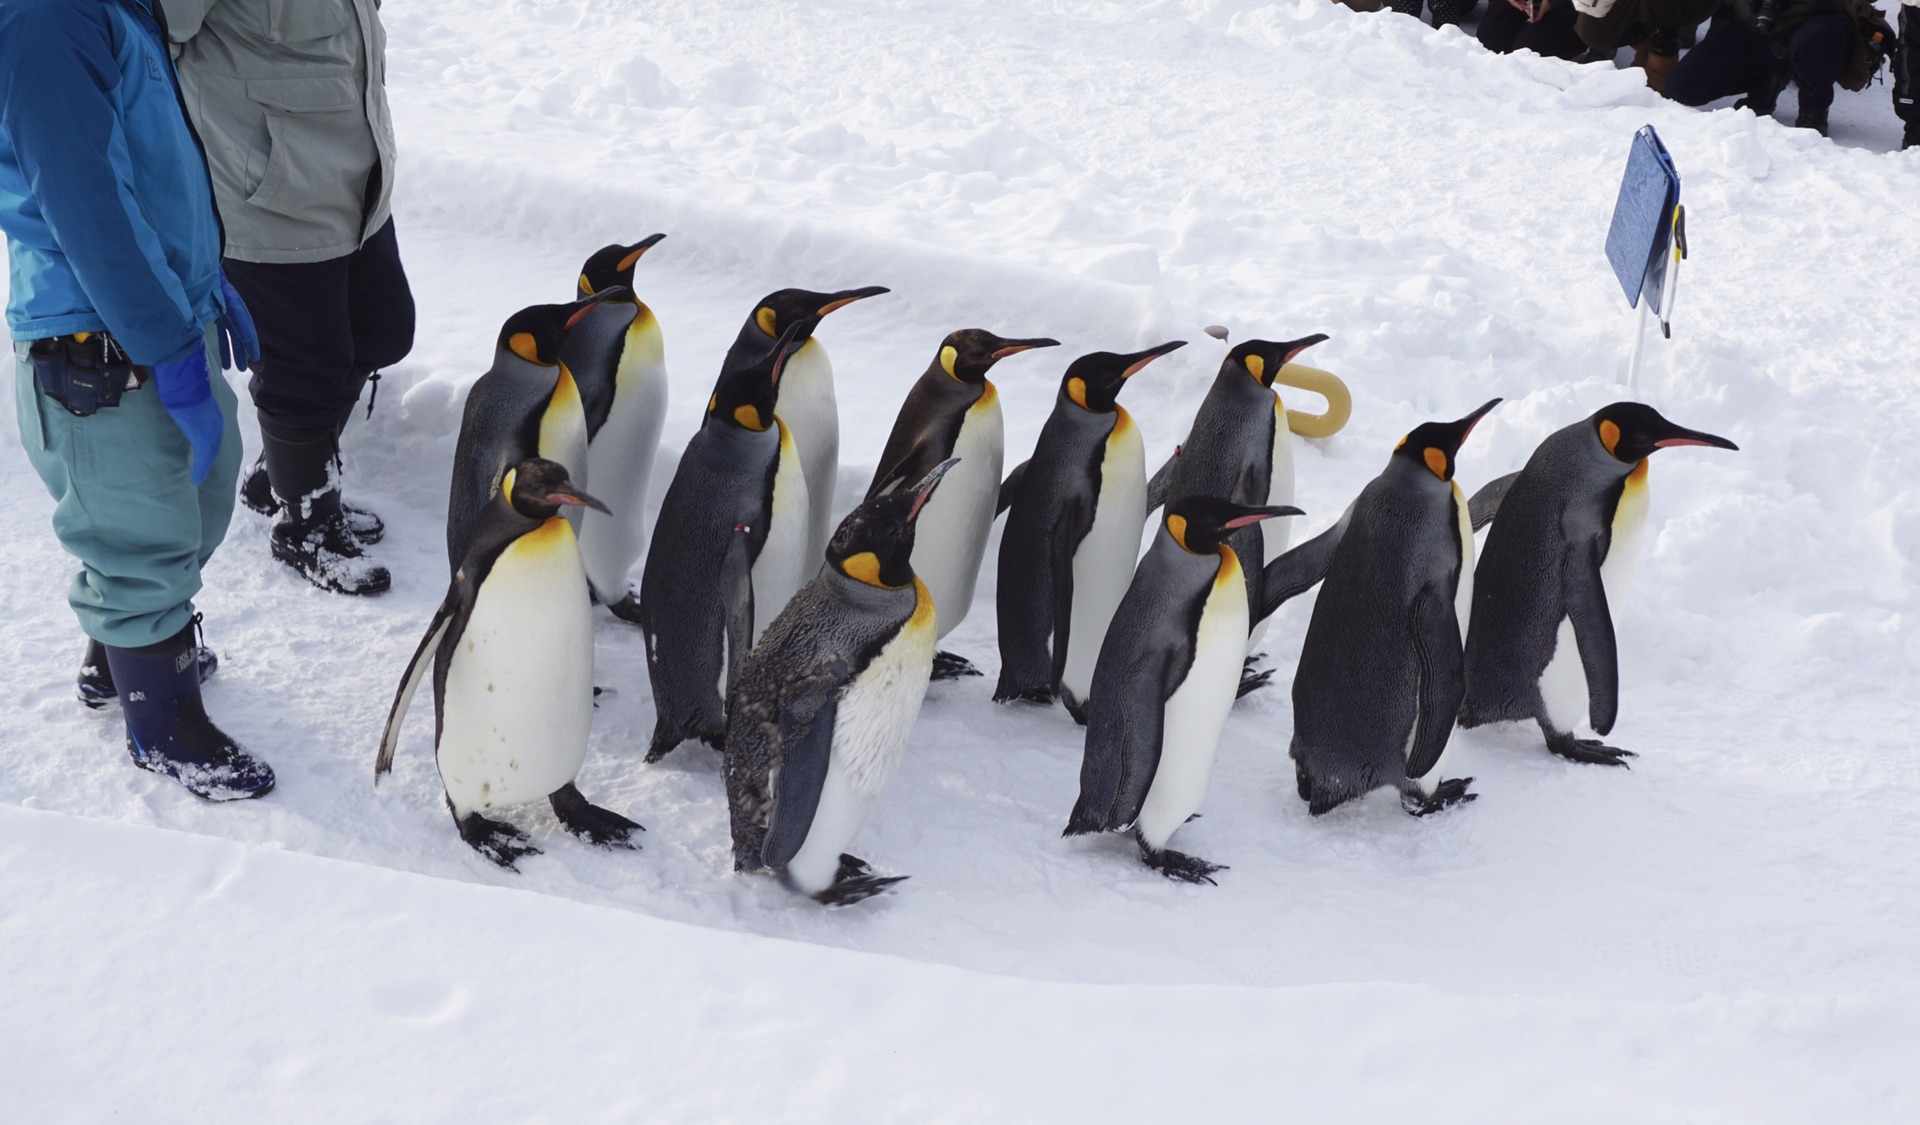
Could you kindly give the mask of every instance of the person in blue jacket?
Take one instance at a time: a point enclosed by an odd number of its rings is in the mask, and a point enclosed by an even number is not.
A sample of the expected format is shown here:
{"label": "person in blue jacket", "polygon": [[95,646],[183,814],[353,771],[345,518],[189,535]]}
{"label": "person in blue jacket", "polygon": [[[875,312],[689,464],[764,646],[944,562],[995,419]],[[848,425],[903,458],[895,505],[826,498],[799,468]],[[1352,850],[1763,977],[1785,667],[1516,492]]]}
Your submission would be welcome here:
{"label": "person in blue jacket", "polygon": [[204,159],[186,122],[162,33],[148,0],[5,0],[0,3],[0,228],[6,232],[11,288],[5,317],[14,343],[15,394],[22,445],[56,503],[52,526],[64,548],[83,564],[70,587],[69,602],[104,662],[88,679],[96,697],[119,694],[132,761],[212,800],[260,796],[273,786],[273,772],[211,722],[201,700],[202,657],[193,604],[204,566],[229,527],[241,454],[234,393],[209,362],[212,353],[249,367],[258,348],[246,310],[220,273],[222,237]]}

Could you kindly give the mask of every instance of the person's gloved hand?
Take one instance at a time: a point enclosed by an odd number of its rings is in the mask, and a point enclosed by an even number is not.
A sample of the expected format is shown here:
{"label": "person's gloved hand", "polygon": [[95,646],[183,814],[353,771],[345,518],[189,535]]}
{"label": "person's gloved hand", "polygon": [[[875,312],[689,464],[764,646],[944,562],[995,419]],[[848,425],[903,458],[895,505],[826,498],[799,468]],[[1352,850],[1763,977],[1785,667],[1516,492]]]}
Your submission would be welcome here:
{"label": "person's gloved hand", "polygon": [[198,487],[206,478],[220,450],[225,424],[223,415],[211,392],[208,359],[204,343],[196,343],[190,353],[180,360],[152,365],[152,381],[163,406],[190,443],[193,453],[191,480]]}
{"label": "person's gloved hand", "polygon": [[249,311],[239,293],[235,290],[222,272],[220,276],[220,287],[226,312],[216,320],[223,368],[250,370],[260,361],[260,349],[256,329]]}

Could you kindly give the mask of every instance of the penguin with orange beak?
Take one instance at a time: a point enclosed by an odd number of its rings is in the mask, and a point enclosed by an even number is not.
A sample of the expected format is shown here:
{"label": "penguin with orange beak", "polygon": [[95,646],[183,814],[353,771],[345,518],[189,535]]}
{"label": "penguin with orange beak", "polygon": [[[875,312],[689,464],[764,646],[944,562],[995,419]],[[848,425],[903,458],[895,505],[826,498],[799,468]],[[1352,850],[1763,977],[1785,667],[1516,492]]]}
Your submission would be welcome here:
{"label": "penguin with orange beak", "polygon": [[1617,717],[1619,688],[1618,653],[1610,606],[1624,596],[1639,549],[1648,506],[1648,457],[1660,449],[1689,445],[1738,450],[1727,438],[1678,426],[1644,403],[1616,402],[1548,437],[1535,451],[1502,498],[1475,575],[1471,623],[1465,649],[1466,694],[1459,721],[1464,728],[1502,720],[1536,720],[1551,752],[1576,762],[1624,766],[1633,753],[1575,735],[1582,717],[1597,735],[1608,735]]}

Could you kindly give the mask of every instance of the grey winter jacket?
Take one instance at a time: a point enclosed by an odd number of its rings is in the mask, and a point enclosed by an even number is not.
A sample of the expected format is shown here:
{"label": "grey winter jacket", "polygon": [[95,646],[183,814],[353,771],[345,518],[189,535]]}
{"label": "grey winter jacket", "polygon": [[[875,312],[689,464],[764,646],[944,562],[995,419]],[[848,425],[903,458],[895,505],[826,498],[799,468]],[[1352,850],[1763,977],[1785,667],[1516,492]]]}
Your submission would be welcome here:
{"label": "grey winter jacket", "polygon": [[[204,144],[226,237],[225,256],[251,262],[290,263],[319,261],[351,254],[388,221],[395,144],[384,88],[384,31],[377,16],[378,0],[162,0],[188,110]],[[369,180],[378,175],[373,199],[366,199]]]}

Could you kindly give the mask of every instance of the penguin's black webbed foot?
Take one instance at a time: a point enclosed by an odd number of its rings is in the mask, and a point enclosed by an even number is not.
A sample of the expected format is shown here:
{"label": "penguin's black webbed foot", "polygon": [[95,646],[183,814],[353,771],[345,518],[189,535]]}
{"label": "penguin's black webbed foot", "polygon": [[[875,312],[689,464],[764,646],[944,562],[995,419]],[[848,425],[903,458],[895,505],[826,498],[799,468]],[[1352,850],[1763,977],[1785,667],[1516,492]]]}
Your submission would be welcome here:
{"label": "penguin's black webbed foot", "polygon": [[871,865],[855,856],[843,852],[833,885],[812,895],[815,900],[825,905],[836,906],[851,905],[881,893],[893,885],[905,880],[908,876],[881,876],[874,873]]}
{"label": "penguin's black webbed foot", "polygon": [[633,591],[629,590],[623,598],[616,602],[610,603],[607,607],[614,616],[631,624],[640,625],[641,621],[639,599]]}
{"label": "penguin's black webbed foot", "polygon": [[1250,656],[1245,659],[1236,697],[1241,698],[1268,685],[1276,670],[1255,671],[1253,665],[1260,656]]}
{"label": "penguin's black webbed foot", "polygon": [[1631,768],[1625,759],[1637,756],[1634,752],[1609,746],[1596,739],[1579,739],[1570,734],[1558,735],[1549,733],[1546,739],[1549,750],[1553,753],[1575,762]]}
{"label": "penguin's black webbed foot", "polygon": [[516,862],[524,857],[541,854],[540,849],[533,845],[526,834],[510,824],[485,818],[475,812],[456,820],[461,838],[474,850],[490,861],[505,869],[517,871]]}
{"label": "penguin's black webbed foot", "polygon": [[936,651],[933,662],[932,680],[951,680],[969,676],[982,676],[981,671],[965,658],[947,651]]}
{"label": "penguin's black webbed foot", "polygon": [[1214,864],[1194,856],[1168,849],[1155,851],[1136,836],[1143,863],[1172,880],[1195,884],[1218,885],[1212,877],[1212,873],[1230,869],[1225,865]]}
{"label": "penguin's black webbed foot", "polygon": [[644,831],[643,826],[610,810],[592,805],[571,782],[549,796],[550,803],[557,818],[568,832],[596,846],[638,849],[640,845],[632,837],[634,833]]}
{"label": "penguin's black webbed foot", "polygon": [[[1051,705],[1055,699],[1051,689],[1042,687],[1030,688],[999,688],[992,699],[997,703],[1011,703],[1015,702]],[[938,667],[938,657],[936,657],[936,670]],[[937,671],[934,678],[940,678]]]}
{"label": "penguin's black webbed foot", "polygon": [[1088,725],[1089,720],[1086,704],[1082,701],[1078,701],[1068,692],[1063,691],[1060,697],[1060,701],[1077,725],[1084,727]]}
{"label": "penguin's black webbed foot", "polygon": [[656,731],[650,742],[644,761],[650,765],[661,760],[679,746],[686,739],[678,732],[661,729]]}
{"label": "penguin's black webbed foot", "polygon": [[1417,789],[1402,793],[1403,807],[1411,816],[1424,817],[1451,807],[1471,802],[1477,799],[1478,795],[1467,790],[1473,778],[1441,779],[1431,796],[1423,795]]}

